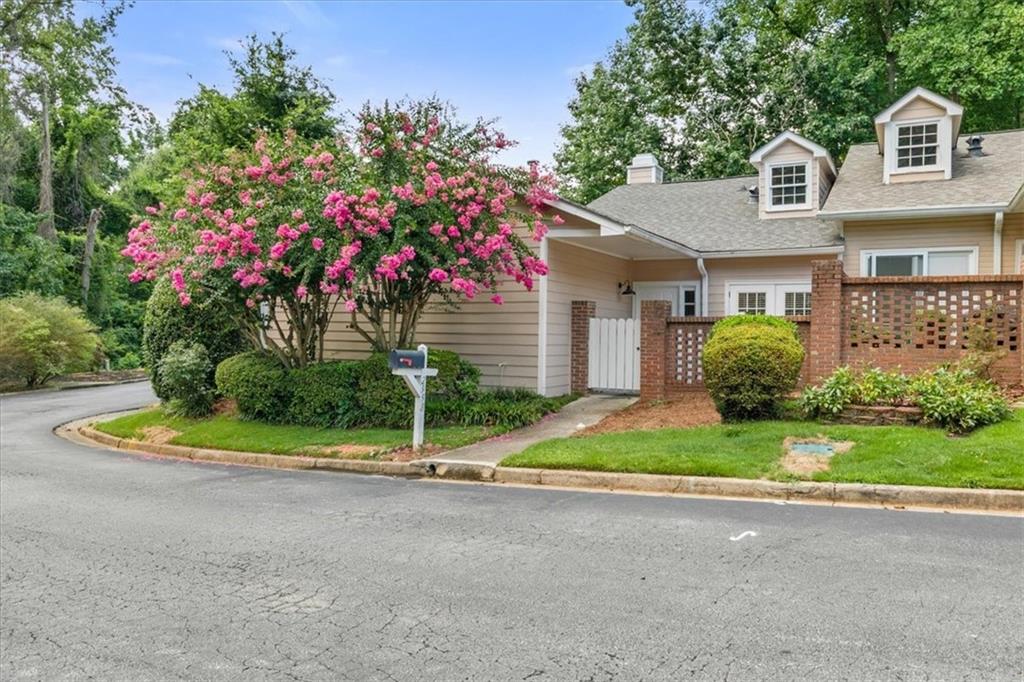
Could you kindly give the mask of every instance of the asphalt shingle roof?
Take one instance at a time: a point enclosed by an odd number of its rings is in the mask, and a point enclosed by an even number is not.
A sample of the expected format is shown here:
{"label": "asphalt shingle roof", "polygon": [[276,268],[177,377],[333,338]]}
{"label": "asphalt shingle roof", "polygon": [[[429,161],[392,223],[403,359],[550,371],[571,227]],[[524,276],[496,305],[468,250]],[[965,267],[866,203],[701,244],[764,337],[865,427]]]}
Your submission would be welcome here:
{"label": "asphalt shingle roof", "polygon": [[759,220],[757,205],[748,201],[746,187],[757,183],[757,175],[711,180],[658,184],[639,184],[619,186],[591,202],[588,208],[624,224],[636,226],[699,251],[757,251],[822,247],[842,244],[838,222],[811,218],[775,218]]}
{"label": "asphalt shingle roof", "polygon": [[1009,204],[1024,183],[1024,129],[994,133],[983,133],[983,157],[966,157],[966,135],[960,136],[957,148],[953,150],[952,178],[945,180],[883,184],[883,159],[874,143],[851,146],[823,209],[827,212],[878,211],[893,209],[953,206]]}

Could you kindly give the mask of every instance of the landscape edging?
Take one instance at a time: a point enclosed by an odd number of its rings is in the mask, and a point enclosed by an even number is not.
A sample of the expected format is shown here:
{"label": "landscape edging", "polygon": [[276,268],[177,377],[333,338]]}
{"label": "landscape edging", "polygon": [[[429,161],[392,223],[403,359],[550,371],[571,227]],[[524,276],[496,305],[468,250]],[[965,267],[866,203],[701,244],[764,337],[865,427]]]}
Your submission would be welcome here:
{"label": "landscape edging", "polygon": [[120,451],[190,460],[284,469],[315,470],[536,486],[787,501],[808,501],[833,504],[868,505],[899,508],[914,507],[949,509],[967,511],[1024,513],[1024,491],[1003,489],[979,489],[801,481],[788,482],[729,478],[506,467],[466,462],[397,462],[324,458],[231,451],[135,441],[106,434],[91,427],[97,416],[61,427],[86,439]]}

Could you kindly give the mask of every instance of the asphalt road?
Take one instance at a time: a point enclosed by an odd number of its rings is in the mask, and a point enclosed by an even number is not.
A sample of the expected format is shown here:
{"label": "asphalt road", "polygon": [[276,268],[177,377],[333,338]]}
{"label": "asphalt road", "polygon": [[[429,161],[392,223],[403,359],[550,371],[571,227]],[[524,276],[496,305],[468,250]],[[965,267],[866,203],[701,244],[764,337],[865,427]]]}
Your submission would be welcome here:
{"label": "asphalt road", "polygon": [[152,400],[145,384],[0,398],[0,679],[210,679],[488,679],[692,679],[1021,679],[1024,662],[1024,520],[1008,517],[902,512],[622,495],[403,480],[316,472],[290,472],[157,460],[77,446],[50,433],[60,422]]}

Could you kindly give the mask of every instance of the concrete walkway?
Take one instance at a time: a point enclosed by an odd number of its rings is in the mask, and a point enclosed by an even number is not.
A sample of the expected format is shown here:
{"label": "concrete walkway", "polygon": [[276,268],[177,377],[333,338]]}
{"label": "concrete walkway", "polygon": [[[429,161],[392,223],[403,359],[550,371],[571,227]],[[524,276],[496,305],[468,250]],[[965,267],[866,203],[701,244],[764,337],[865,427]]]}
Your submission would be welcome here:
{"label": "concrete walkway", "polygon": [[624,408],[636,401],[636,396],[606,395],[591,395],[577,399],[557,413],[546,417],[536,424],[493,438],[449,451],[421,461],[436,462],[450,462],[495,465],[508,456],[521,452],[531,445],[540,441],[572,435],[582,426],[593,425],[608,415]]}

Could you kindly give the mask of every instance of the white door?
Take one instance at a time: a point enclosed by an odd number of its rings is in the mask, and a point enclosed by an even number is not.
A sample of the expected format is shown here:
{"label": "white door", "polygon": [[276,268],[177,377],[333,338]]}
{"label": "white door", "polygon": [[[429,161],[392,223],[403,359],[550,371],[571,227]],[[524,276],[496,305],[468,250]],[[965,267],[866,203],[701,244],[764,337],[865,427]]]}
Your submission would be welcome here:
{"label": "white door", "polygon": [[672,316],[695,316],[699,314],[699,309],[697,293],[698,287],[696,283],[686,282],[668,282],[662,283],[654,282],[648,283],[641,282],[633,284],[634,290],[633,318],[639,319],[640,313],[640,302],[644,300],[665,300],[672,303]]}
{"label": "white door", "polygon": [[809,315],[811,304],[811,283],[786,283],[782,284],[766,283],[729,283],[727,287],[727,315],[742,314],[793,315]]}
{"label": "white door", "polygon": [[638,392],[640,384],[640,321],[636,319],[591,318],[589,322],[588,388],[595,391],[618,392]]}

